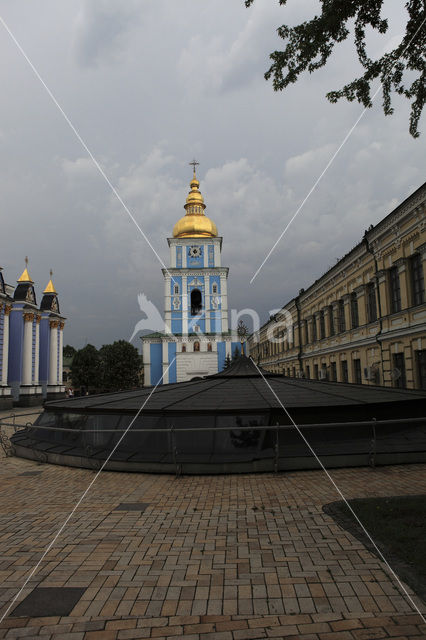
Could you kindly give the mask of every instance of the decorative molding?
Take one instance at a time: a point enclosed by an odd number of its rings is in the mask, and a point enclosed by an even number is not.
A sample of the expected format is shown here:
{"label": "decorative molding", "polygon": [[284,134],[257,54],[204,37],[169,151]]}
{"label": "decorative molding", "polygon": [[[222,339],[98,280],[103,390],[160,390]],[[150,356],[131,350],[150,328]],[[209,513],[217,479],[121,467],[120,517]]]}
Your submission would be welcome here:
{"label": "decorative molding", "polygon": [[6,304],[4,312],[4,315],[7,316],[9,315],[12,309],[12,305],[8,304]]}
{"label": "decorative molding", "polygon": [[363,295],[365,295],[365,285],[363,284],[355,288],[354,289],[353,291],[357,294],[357,298],[359,298]]}
{"label": "decorative molding", "polygon": [[407,263],[407,258],[403,257],[400,258],[394,261],[393,266],[399,267],[398,268],[399,272],[403,272],[405,270]]}
{"label": "decorative molding", "polygon": [[[388,215],[389,219],[385,219],[380,222],[370,231],[368,233],[371,239],[370,244],[375,240],[389,232],[394,227],[400,225],[403,218],[409,214],[414,213],[419,206],[423,207],[426,200],[426,187],[422,187],[416,196],[409,197],[408,202],[404,205],[400,206]],[[424,212],[423,208],[418,211],[420,218],[424,219]]]}
{"label": "decorative molding", "polygon": [[59,327],[59,323],[60,324],[58,320],[49,320],[49,325],[51,329],[55,329]]}
{"label": "decorative molding", "polygon": [[33,322],[34,320],[35,315],[34,313],[26,312],[23,314],[24,322]]}
{"label": "decorative molding", "polygon": [[229,269],[228,267],[214,267],[212,268],[206,268],[201,270],[200,268],[195,269],[187,268],[178,269],[176,268],[169,268],[168,271],[162,268],[163,275],[166,276],[169,274],[179,276],[179,275],[186,276],[212,276],[219,275],[225,277],[228,275]]}

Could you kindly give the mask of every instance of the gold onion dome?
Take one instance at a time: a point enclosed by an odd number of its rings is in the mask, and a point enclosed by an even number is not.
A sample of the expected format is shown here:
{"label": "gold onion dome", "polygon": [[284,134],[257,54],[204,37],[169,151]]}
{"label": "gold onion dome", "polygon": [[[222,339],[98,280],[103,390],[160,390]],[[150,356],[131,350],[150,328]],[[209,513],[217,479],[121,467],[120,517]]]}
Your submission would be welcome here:
{"label": "gold onion dome", "polygon": [[177,238],[192,237],[218,237],[218,232],[215,223],[204,214],[205,205],[203,197],[199,189],[199,182],[196,177],[195,168],[193,178],[190,184],[191,189],[189,193],[184,206],[186,213],[175,225],[173,231],[173,237]]}

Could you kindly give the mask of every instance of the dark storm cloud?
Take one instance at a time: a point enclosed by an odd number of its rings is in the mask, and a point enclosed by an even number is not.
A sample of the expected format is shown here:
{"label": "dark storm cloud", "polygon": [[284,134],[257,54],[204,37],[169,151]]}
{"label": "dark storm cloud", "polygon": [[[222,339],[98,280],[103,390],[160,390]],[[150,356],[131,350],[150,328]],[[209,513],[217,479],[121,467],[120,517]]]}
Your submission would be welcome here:
{"label": "dark storm cloud", "polygon": [[[263,78],[268,52],[276,47],[275,27],[283,21],[281,8],[268,0],[257,0],[252,11],[228,0],[132,2],[46,1],[43,16],[35,4],[18,1],[6,3],[3,15],[161,257],[168,264],[167,238],[183,211],[190,176],[189,159],[198,156],[202,191],[210,214],[223,238],[223,263],[230,267],[230,305],[236,308],[254,307],[265,320],[268,311],[282,304],[315,279],[359,241],[365,228],[385,215],[424,181],[424,135],[416,142],[407,134],[408,112],[406,105],[396,100],[394,117],[384,118],[378,104],[368,112],[252,285],[248,282],[361,111],[357,104],[330,105],[324,98],[326,91],[341,85],[356,68],[350,46],[344,46],[335,61],[321,74],[307,77],[284,94],[275,94]],[[21,273],[25,254],[30,256],[30,271],[40,293],[52,266],[63,313],[68,317],[65,341],[80,347],[86,340],[97,345],[130,336],[141,315],[137,296],[142,292],[163,311],[163,283],[161,265],[10,40],[2,32],[0,54],[8,62],[0,71],[3,90],[0,106],[0,206],[2,241],[0,261],[7,281],[13,283]],[[310,2],[288,4],[292,19],[303,17]],[[394,19],[393,37],[398,33],[399,21]]]}
{"label": "dark storm cloud", "polygon": [[135,3],[131,0],[126,0],[126,3],[118,3],[111,0],[90,0],[84,3],[77,16],[75,24],[74,51],[78,63],[84,66],[91,66],[113,61],[126,46],[126,32],[139,21],[139,15]]}

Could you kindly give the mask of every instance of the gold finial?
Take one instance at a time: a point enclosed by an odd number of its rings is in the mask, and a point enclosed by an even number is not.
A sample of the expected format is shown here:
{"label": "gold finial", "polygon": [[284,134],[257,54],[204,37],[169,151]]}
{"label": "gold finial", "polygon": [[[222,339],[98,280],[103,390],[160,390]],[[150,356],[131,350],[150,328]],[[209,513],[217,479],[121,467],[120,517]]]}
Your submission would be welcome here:
{"label": "gold finial", "polygon": [[25,259],[25,268],[23,272],[18,280],[18,282],[27,283],[33,283],[33,282],[29,275],[28,268],[28,256],[26,256]]}
{"label": "gold finial", "polygon": [[57,293],[54,286],[52,281],[53,271],[54,270],[50,269],[50,278],[49,282],[46,287],[43,293],[45,294],[52,293],[57,294]]}

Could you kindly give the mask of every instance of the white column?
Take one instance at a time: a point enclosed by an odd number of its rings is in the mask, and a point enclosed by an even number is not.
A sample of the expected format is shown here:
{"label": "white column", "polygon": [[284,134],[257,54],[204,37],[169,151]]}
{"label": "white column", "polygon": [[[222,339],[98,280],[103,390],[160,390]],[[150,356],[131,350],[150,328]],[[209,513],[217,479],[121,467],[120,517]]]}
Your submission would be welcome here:
{"label": "white column", "polygon": [[221,306],[222,328],[222,332],[227,332],[229,327],[228,322],[228,311],[227,288],[227,281],[225,275],[220,275],[220,286]]}
{"label": "white column", "polygon": [[165,325],[165,332],[170,334],[171,330],[171,305],[172,295],[171,291],[174,290],[174,284],[172,279],[166,275],[164,285],[164,307],[165,311],[164,315]]}
{"label": "white column", "polygon": [[61,322],[59,326],[59,374],[59,378],[58,382],[61,386],[63,383],[63,336],[64,322]]}
{"label": "white column", "polygon": [[211,330],[211,315],[210,292],[210,276],[206,276],[205,279],[205,332],[210,334]]}
{"label": "white column", "polygon": [[6,386],[8,381],[8,362],[9,340],[9,320],[10,306],[6,305],[4,310],[3,329],[3,342],[2,365],[2,377],[1,384]]}
{"label": "white column", "polygon": [[146,342],[142,342],[142,354],[144,369],[144,386],[149,386],[151,383],[151,374],[150,351],[150,344]]}
{"label": "white column", "polygon": [[183,274],[182,279],[182,332],[185,336],[188,332],[188,306],[187,283],[187,276]]}
{"label": "white column", "polygon": [[164,286],[164,291],[165,307],[165,311],[167,311],[171,309],[171,303],[172,289],[174,290],[172,286],[173,283],[172,279],[168,276],[165,277]]}
{"label": "white column", "polygon": [[24,330],[23,353],[23,362],[22,385],[32,385],[32,335],[34,314],[30,313],[24,313]]}
{"label": "white column", "polygon": [[217,267],[221,266],[220,244],[220,241],[215,241],[214,244],[214,266]]}
{"label": "white column", "polygon": [[39,345],[40,347],[39,340],[39,331],[41,316],[36,316],[35,335],[35,347],[34,370],[34,375],[33,384],[38,386],[39,382]]}
{"label": "white column", "polygon": [[176,245],[172,243],[170,246],[170,264],[171,268],[175,268],[176,266]]}
{"label": "white column", "polygon": [[57,359],[58,337],[58,321],[50,321],[50,334],[49,357],[49,368],[48,385],[55,386],[57,385]]}
{"label": "white column", "polygon": [[167,371],[168,365],[168,342],[164,341],[163,340],[162,347],[162,370],[163,376],[162,383],[166,385],[169,381],[169,371]]}

